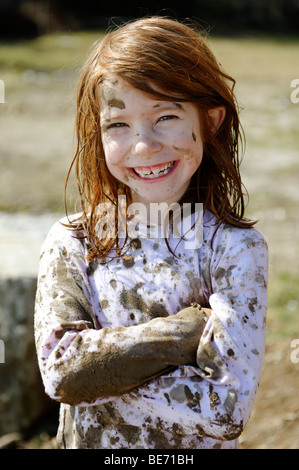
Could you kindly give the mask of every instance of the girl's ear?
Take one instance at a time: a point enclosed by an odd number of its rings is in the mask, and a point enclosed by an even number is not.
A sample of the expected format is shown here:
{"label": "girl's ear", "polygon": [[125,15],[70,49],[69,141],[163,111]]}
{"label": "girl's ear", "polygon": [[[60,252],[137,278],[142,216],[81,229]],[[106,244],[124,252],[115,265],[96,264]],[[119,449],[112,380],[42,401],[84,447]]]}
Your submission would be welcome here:
{"label": "girl's ear", "polygon": [[215,108],[213,108],[208,110],[208,115],[210,119],[211,123],[211,129],[213,133],[216,133],[225,119],[226,112],[226,108],[223,106]]}

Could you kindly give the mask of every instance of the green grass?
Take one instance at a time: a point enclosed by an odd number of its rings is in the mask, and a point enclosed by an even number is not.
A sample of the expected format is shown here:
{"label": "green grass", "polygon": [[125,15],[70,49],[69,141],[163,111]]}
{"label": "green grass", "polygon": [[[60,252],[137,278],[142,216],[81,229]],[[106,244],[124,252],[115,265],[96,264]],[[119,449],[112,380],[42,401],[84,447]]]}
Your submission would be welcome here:
{"label": "green grass", "polygon": [[267,335],[270,341],[282,337],[299,338],[299,275],[289,273],[285,271],[281,271],[275,278],[270,279],[268,297],[268,312]]}
{"label": "green grass", "polygon": [[19,42],[7,43],[0,44],[0,68],[17,72],[22,72],[28,69],[38,71],[51,72],[60,69],[75,69],[81,66],[87,52],[91,47],[94,42],[103,36],[103,32],[94,33],[79,32],[75,33],[59,33],[42,36],[36,39]]}
{"label": "green grass", "polygon": [[253,80],[259,82],[264,80],[269,83],[281,80],[287,80],[291,77],[295,78],[299,78],[299,61],[298,38],[292,39],[284,38],[268,37],[256,38],[258,37],[225,38],[211,37],[210,44],[214,53],[221,64],[227,70],[238,80]]}

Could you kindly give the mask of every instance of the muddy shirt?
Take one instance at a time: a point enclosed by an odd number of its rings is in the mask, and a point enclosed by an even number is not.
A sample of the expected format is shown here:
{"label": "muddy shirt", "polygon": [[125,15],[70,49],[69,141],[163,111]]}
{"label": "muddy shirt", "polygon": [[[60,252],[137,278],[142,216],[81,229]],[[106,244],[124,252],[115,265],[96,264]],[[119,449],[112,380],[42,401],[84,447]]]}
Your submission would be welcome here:
{"label": "muddy shirt", "polygon": [[[140,237],[129,240],[125,259],[117,258],[107,264],[86,261],[86,239],[79,239],[59,222],[54,225],[42,247],[35,312],[35,333],[39,365],[46,392],[52,398],[61,402],[59,426],[57,440],[59,448],[131,448],[135,449],[214,448],[236,448],[237,440],[249,417],[260,377],[263,359],[266,315],[267,247],[262,235],[254,229],[241,229],[223,224],[216,231],[216,219],[207,211],[204,216],[202,245],[194,250],[184,241],[178,244],[173,239],[176,257],[171,254],[162,237],[154,238],[145,233]],[[204,317],[200,308],[194,308],[191,315],[185,315],[184,309],[194,303],[213,309],[210,318]]]}

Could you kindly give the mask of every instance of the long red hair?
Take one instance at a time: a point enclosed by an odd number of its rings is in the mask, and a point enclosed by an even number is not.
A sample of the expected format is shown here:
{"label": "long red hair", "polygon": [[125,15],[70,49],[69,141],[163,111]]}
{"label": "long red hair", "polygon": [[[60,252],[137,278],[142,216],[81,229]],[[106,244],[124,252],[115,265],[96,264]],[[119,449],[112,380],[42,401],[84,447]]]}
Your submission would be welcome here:
{"label": "long red hair", "polygon": [[[95,45],[83,68],[79,82],[76,125],[77,146],[75,155],[66,181],[67,185],[71,169],[75,165],[78,185],[81,201],[82,216],[71,226],[77,230],[84,229],[89,249],[89,259],[106,259],[114,246],[118,255],[122,253],[122,247],[118,247],[118,236],[99,239],[96,233],[98,218],[97,206],[101,203],[109,202],[115,205],[117,217],[118,195],[126,195],[128,205],[131,201],[130,190],[111,175],[107,168],[101,140],[99,121],[100,110],[97,92],[99,85],[105,78],[118,76],[125,82],[138,89],[167,100],[178,100],[178,96],[182,96],[181,101],[189,101],[196,104],[200,113],[204,148],[204,155],[201,165],[192,178],[188,189],[181,202],[202,202],[204,209],[214,214],[220,223],[228,223],[240,227],[251,227],[256,223],[245,218],[244,189],[239,172],[240,158],[240,145],[243,141],[243,134],[239,119],[239,111],[234,92],[235,80],[224,72],[208,46],[204,35],[189,25],[171,19],[160,17],[149,17],[130,22],[107,34],[104,39]],[[207,111],[223,105],[226,110],[225,118],[217,132],[213,132]],[[156,88],[164,92],[157,93]]]}

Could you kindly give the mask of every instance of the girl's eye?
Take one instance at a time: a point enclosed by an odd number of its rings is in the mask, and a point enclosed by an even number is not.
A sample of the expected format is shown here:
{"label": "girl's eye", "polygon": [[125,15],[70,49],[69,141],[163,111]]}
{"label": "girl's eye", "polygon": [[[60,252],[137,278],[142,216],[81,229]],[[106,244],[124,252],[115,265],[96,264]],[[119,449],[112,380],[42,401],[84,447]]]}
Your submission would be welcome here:
{"label": "girl's eye", "polygon": [[126,127],[127,125],[126,123],[118,122],[114,122],[116,123],[106,124],[101,125],[101,131],[102,133],[106,133],[115,129],[122,128],[122,127]]}
{"label": "girl's eye", "polygon": [[163,116],[157,120],[159,121],[157,122],[162,121],[166,121],[174,119],[178,118],[177,117],[176,115],[165,115],[167,116]]}
{"label": "girl's eye", "polygon": [[107,127],[108,129],[117,128],[124,127],[128,125],[125,123],[120,122],[116,122],[116,123],[111,124],[108,126]]}
{"label": "girl's eye", "polygon": [[114,122],[116,123],[106,124],[108,125],[104,124],[101,127],[101,131],[104,133],[108,132],[108,131],[124,127],[128,126],[127,125],[126,123],[118,122]]}

